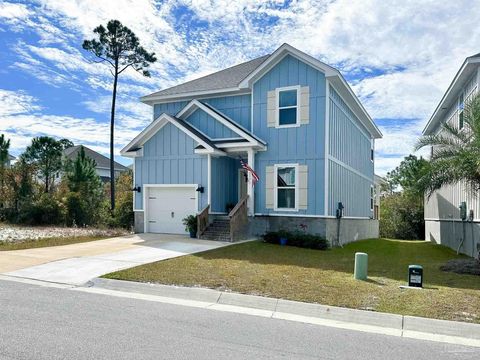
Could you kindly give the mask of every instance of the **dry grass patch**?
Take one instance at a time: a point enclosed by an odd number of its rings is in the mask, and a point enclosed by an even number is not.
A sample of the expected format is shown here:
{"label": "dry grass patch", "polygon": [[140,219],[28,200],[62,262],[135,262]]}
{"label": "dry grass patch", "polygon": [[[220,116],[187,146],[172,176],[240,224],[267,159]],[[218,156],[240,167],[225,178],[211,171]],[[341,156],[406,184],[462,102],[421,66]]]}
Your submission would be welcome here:
{"label": "dry grass patch", "polygon": [[[421,241],[401,241],[381,239],[372,239],[349,244],[343,248],[321,251],[267,244],[260,241],[240,244],[196,254],[145,265],[107,275],[107,278],[188,286],[197,286],[286,299],[385,312],[480,323],[480,280],[477,276],[442,272],[439,267],[449,260],[464,257],[458,256],[449,248]],[[398,285],[406,285],[408,264],[421,264],[424,268],[424,290],[401,290]],[[369,280],[365,282],[353,280],[354,254],[358,251],[369,253]]]}

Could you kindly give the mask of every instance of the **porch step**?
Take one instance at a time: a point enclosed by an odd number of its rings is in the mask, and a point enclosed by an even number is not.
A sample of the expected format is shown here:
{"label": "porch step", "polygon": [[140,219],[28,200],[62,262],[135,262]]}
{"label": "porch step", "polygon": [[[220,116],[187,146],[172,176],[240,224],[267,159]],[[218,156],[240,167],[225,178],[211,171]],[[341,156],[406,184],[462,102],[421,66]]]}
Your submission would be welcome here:
{"label": "porch step", "polygon": [[209,225],[205,232],[201,236],[202,239],[220,241],[231,241],[230,236],[230,224],[229,219],[221,218],[217,218]]}

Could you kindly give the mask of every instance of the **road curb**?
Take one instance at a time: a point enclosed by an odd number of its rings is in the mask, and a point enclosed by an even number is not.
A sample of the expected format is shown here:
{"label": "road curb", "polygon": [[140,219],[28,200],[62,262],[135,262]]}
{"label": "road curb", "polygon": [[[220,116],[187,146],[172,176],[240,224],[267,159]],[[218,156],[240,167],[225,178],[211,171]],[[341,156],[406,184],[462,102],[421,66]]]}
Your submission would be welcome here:
{"label": "road curb", "polygon": [[204,307],[216,310],[250,314],[260,316],[267,316],[277,319],[296,321],[321,325],[352,329],[383,334],[480,347],[480,324],[476,324],[399,315],[352,309],[308,303],[221,291],[211,289],[190,287],[182,287],[99,278],[91,281],[88,286],[101,289],[121,292],[134,293],[173,299],[196,302]]}

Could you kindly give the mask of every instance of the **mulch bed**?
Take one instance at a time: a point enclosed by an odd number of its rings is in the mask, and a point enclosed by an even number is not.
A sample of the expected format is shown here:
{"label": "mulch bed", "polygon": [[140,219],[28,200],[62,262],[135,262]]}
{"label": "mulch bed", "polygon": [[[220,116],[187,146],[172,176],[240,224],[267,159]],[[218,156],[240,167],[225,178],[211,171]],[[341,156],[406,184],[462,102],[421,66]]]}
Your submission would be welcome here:
{"label": "mulch bed", "polygon": [[439,268],[443,271],[452,272],[460,274],[467,274],[476,275],[480,276],[480,261],[473,259],[455,259],[449,261],[445,264]]}

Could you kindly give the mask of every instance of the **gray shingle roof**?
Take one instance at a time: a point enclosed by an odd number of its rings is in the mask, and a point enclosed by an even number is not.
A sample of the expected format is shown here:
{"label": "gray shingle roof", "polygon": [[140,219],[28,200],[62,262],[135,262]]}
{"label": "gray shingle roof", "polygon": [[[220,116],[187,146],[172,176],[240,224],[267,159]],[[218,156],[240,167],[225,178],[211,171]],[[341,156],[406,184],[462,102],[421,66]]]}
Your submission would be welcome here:
{"label": "gray shingle roof", "polygon": [[241,82],[244,79],[264,62],[270,55],[265,55],[260,57],[234,66],[214,73],[203,77],[180,84],[157,92],[151,94],[142,98],[146,100],[150,97],[166,96],[171,95],[178,95],[192,92],[216,90],[237,87]]}
{"label": "gray shingle roof", "polygon": [[[86,156],[92,159],[96,162],[97,167],[102,168],[110,168],[110,159],[103,155],[85,146],[83,146]],[[64,150],[64,155],[69,159],[74,160],[76,159],[82,145],[77,145]],[[115,170],[122,171],[126,171],[129,169],[123,165],[118,163],[119,162],[114,162]]]}

